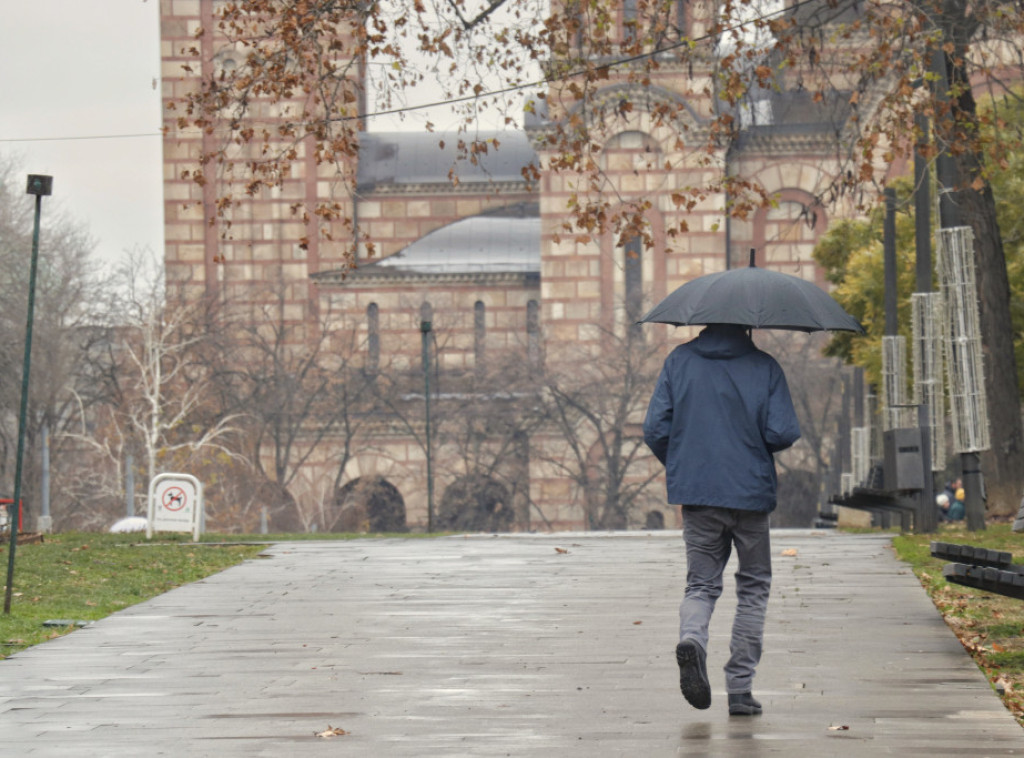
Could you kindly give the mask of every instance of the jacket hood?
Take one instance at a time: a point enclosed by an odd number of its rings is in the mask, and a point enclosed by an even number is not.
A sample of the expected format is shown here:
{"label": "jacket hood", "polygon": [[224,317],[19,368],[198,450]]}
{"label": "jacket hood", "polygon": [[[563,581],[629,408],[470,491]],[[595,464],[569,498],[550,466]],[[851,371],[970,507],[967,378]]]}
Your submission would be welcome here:
{"label": "jacket hood", "polygon": [[697,337],[693,344],[694,349],[702,356],[711,359],[730,359],[757,350],[748,333],[748,328],[743,326],[727,324],[713,324],[707,326]]}

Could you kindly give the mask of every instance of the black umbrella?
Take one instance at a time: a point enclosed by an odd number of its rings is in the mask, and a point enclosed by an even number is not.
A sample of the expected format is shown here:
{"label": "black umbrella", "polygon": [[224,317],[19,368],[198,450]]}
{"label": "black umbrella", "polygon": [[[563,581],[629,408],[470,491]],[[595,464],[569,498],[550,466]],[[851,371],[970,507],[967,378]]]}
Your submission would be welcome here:
{"label": "black umbrella", "polygon": [[679,287],[651,310],[638,323],[665,323],[675,325],[703,325],[715,323],[736,324],[750,327],[807,331],[848,331],[864,334],[862,326],[829,295],[813,283],[793,276],[753,266],[753,250],[750,266],[702,276]]}

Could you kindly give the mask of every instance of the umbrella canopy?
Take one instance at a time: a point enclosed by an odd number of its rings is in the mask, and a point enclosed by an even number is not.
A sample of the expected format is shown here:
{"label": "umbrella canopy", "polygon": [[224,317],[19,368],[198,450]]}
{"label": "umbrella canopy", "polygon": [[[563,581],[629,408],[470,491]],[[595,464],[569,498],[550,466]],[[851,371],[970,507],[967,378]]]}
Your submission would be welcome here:
{"label": "umbrella canopy", "polygon": [[638,323],[665,323],[675,325],[703,325],[715,323],[735,324],[750,327],[807,331],[848,331],[864,334],[862,326],[829,295],[813,283],[793,276],[757,267],[752,264],[748,267],[701,276],[679,287],[651,310]]}

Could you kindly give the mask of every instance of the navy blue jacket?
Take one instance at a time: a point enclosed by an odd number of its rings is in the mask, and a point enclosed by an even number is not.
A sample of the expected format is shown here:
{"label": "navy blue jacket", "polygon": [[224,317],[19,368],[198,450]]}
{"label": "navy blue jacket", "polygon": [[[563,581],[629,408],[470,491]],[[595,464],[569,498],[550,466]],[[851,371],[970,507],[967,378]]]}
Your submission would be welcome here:
{"label": "navy blue jacket", "polygon": [[777,480],[773,454],[791,446],[801,434],[783,371],[775,359],[756,347],[743,327],[713,325],[703,330],[697,338],[674,349],[667,358],[653,394],[644,424],[645,443],[666,467],[668,502],[674,504],[716,506],[770,513],[775,508]]}

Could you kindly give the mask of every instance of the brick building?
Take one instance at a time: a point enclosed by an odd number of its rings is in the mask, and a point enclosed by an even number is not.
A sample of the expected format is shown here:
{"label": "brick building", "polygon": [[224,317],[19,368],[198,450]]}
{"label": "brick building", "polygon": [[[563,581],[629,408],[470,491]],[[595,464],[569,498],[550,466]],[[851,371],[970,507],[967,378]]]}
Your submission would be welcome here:
{"label": "brick building", "polygon": [[[631,100],[631,111],[588,109],[589,127],[602,135],[601,167],[621,200],[646,197],[654,245],[645,249],[636,239],[620,247],[609,233],[583,241],[561,232],[571,177],[547,170],[552,157],[543,136],[570,113],[553,110],[529,118],[524,131],[499,135],[500,148],[482,156],[478,165],[460,164],[457,185],[448,178],[456,158],[438,134],[372,133],[363,134],[352,192],[334,194],[353,230],[370,238],[377,253],[351,271],[343,254],[351,231],[339,223],[328,241],[321,219],[297,220],[290,205],[334,192],[338,176],[311,159],[300,144],[292,173],[279,191],[263,192],[231,209],[229,226],[212,222],[220,178],[198,186],[190,175],[216,133],[177,129],[171,102],[232,59],[212,31],[210,2],[162,0],[163,82],[169,129],[164,143],[166,243],[165,265],[170,296],[190,298],[215,292],[234,303],[258,296],[266,282],[281,281],[287,318],[299,321],[326,315],[357,334],[361,358],[370,369],[409,374],[408,392],[394,424],[382,416],[358,442],[335,492],[323,483],[335,479],[329,448],[312,454],[291,494],[304,507],[351,510],[324,520],[323,528],[380,526],[375,509],[399,509],[410,527],[426,526],[428,506],[426,458],[420,421],[424,390],[413,385],[421,371],[422,324],[429,321],[436,380],[442,382],[436,411],[447,415],[483,396],[479,382],[510,365],[535,369],[597,353],[649,305],[693,277],[743,263],[753,247],[759,264],[825,284],[810,255],[814,243],[840,208],[825,208],[815,201],[834,161],[835,121],[845,114],[786,94],[765,91],[745,114],[744,136],[709,164],[696,155],[716,106],[703,87],[711,73],[690,62],[664,60],[655,79],[642,87],[613,74],[594,103]],[[447,525],[497,529],[593,527],[585,477],[572,480],[554,462],[566,439],[544,425],[519,428],[511,421],[498,433],[485,432],[473,458],[444,443],[434,453],[435,510]],[[711,183],[722,170],[758,181],[778,201],[740,221],[724,213],[729,198],[715,194],[684,211],[674,198],[677,193]],[[620,525],[677,525],[678,511],[658,504],[663,492],[657,484]],[[528,392],[492,400],[514,419]],[[655,116],[663,104],[683,105],[683,116],[674,124]],[[622,431],[636,439],[643,409],[634,409]],[[451,519],[467,502],[479,510],[477,521]],[[540,182],[528,186],[521,171],[528,163],[540,167]],[[651,461],[638,463],[630,477],[641,481],[651,473]],[[670,239],[665,232],[685,220],[690,233]],[[651,340],[680,338],[656,326]],[[685,23],[699,33],[701,18],[687,16]],[[199,46],[201,66],[183,49]]]}

